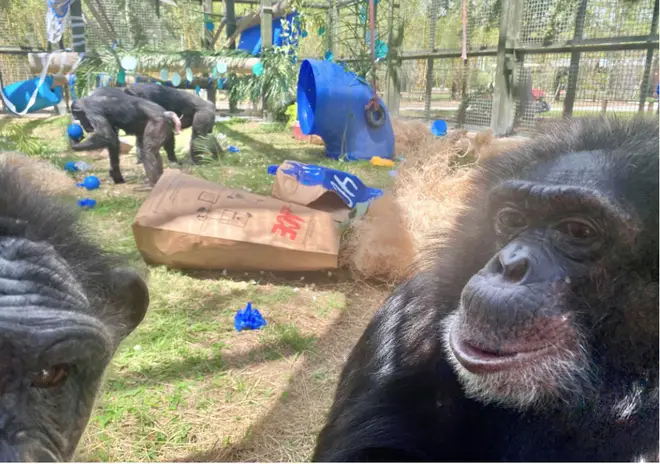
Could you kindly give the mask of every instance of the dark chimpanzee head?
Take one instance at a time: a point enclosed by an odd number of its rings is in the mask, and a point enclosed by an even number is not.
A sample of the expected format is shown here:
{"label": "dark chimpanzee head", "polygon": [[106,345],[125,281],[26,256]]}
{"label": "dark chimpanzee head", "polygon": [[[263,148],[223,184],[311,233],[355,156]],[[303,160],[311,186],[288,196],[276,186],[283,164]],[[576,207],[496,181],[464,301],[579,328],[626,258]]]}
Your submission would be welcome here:
{"label": "dark chimpanzee head", "polygon": [[79,121],[84,130],[89,133],[94,132],[94,128],[90,122],[85,112],[84,107],[84,102],[81,100],[75,100],[71,105],[71,110],[73,118]]}
{"label": "dark chimpanzee head", "polygon": [[475,175],[476,192],[446,250],[455,247],[447,262],[462,262],[455,274],[464,284],[457,309],[445,321],[445,343],[449,357],[468,395],[484,401],[520,408],[568,404],[614,390],[618,392],[614,401],[623,417],[635,408],[635,396],[647,385],[654,386],[658,380],[658,122],[641,120],[626,122],[609,119],[557,122],[546,134],[510,152],[488,159]]}
{"label": "dark chimpanzee head", "polygon": [[148,291],[144,282],[134,271],[121,267],[122,261],[103,252],[86,238],[72,212],[21,178],[16,170],[6,165],[0,166],[0,316],[0,461],[40,461],[67,460],[71,458],[89,418],[103,373],[118,345],[143,319],[149,303]]}

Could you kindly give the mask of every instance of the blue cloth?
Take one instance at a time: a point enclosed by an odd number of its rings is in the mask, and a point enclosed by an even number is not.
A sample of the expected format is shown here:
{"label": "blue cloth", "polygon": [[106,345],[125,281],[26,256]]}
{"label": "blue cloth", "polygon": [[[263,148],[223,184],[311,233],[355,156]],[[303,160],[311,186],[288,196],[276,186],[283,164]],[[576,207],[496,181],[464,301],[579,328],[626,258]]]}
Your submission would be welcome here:
{"label": "blue cloth", "polygon": [[251,302],[248,302],[246,307],[237,311],[234,321],[234,326],[236,331],[249,330],[257,330],[267,325],[266,321],[257,308],[252,308]]}

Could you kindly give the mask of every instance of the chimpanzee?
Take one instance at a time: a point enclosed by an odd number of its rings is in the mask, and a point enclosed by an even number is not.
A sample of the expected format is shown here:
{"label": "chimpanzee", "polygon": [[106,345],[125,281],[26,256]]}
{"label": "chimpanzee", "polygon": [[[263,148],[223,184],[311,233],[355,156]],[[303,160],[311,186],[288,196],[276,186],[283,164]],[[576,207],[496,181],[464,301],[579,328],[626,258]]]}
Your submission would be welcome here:
{"label": "chimpanzee", "polygon": [[[146,99],[156,103],[166,109],[179,115],[181,122],[181,128],[184,129],[192,126],[192,135],[190,143],[190,156],[193,163],[198,163],[199,159],[198,154],[204,151],[209,151],[214,159],[218,159],[222,149],[211,133],[215,122],[215,108],[213,104],[189,92],[152,83],[136,83],[124,89],[127,94]],[[174,156],[174,142],[165,146],[169,156]]]}
{"label": "chimpanzee", "polygon": [[507,153],[487,159],[474,173],[474,188],[464,210],[430,255],[435,264],[418,270],[416,276],[401,285],[384,303],[354,348],[344,368],[327,422],[318,438],[314,461],[625,461],[658,459],[659,431],[658,190],[658,122],[647,120],[602,119],[556,121],[550,131]]}
{"label": "chimpanzee", "polygon": [[[95,90],[90,96],[74,101],[71,107],[73,117],[78,120],[85,130],[93,134],[87,139],[79,142],[70,140],[73,151],[83,151],[107,148],[109,152],[110,164],[110,175],[116,185],[124,182],[119,165],[119,146],[118,129],[122,129],[128,134],[136,135],[138,155],[143,159],[145,171],[151,184],[155,184],[163,173],[162,160],[159,153],[160,146],[174,146],[174,132],[179,133],[181,124],[177,116],[152,102],[126,94],[122,90],[108,87]],[[178,162],[173,150],[168,150],[168,160],[174,163]]]}
{"label": "chimpanzee", "polygon": [[149,306],[149,293],[145,283],[136,271],[125,267],[124,259],[104,251],[90,240],[71,209],[30,182],[18,169],[7,164],[0,164],[0,312],[0,461],[58,461],[71,459],[89,418],[104,372],[120,342],[140,324]]}

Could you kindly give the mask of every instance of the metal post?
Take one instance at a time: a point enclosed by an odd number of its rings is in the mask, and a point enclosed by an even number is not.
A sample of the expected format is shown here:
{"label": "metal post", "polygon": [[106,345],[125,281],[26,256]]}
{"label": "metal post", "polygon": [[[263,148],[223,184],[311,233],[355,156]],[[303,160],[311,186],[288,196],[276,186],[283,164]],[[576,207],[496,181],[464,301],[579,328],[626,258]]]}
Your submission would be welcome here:
{"label": "metal post", "polygon": [[[571,55],[567,85],[564,103],[563,116],[564,118],[568,118],[572,116],[577,89],[577,83],[579,72],[579,66],[581,55],[581,51],[574,51]],[[586,17],[587,0],[581,0],[578,9],[576,17],[576,25],[573,38],[576,42],[581,40],[583,36],[584,25]]]}
{"label": "metal post", "polygon": [[515,119],[515,75],[514,71],[515,65],[515,55],[507,53],[507,49],[515,49],[517,44],[521,21],[523,4],[523,0],[504,0],[500,20],[500,33],[497,52],[496,74],[494,86],[491,120],[491,128],[497,137],[509,134],[513,131]]}
{"label": "metal post", "polygon": [[[647,96],[649,95],[649,90],[650,84],[649,80],[656,46],[649,46],[647,52],[644,71],[640,91],[638,111],[643,112]],[[658,28],[659,1],[655,0],[652,20],[650,32],[651,36],[657,34]]]}
{"label": "metal post", "polygon": [[82,17],[82,6],[81,4],[82,0],[73,0],[70,6],[71,27],[73,42],[73,50],[78,53],[85,53],[86,50],[84,32],[85,34],[85,26]]}

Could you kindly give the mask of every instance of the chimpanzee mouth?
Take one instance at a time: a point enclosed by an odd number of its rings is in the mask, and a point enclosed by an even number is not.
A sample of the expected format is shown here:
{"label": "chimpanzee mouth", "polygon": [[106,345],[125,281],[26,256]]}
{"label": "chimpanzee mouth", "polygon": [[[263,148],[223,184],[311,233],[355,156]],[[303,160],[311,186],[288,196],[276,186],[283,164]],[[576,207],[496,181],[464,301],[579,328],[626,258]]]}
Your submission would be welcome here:
{"label": "chimpanzee mouth", "polygon": [[459,330],[452,329],[449,338],[449,345],[457,361],[467,370],[475,374],[483,374],[496,373],[510,370],[523,368],[540,359],[546,357],[556,350],[553,345],[547,345],[528,349],[522,346],[516,348],[516,350],[508,349],[503,350],[486,348],[462,337]]}

